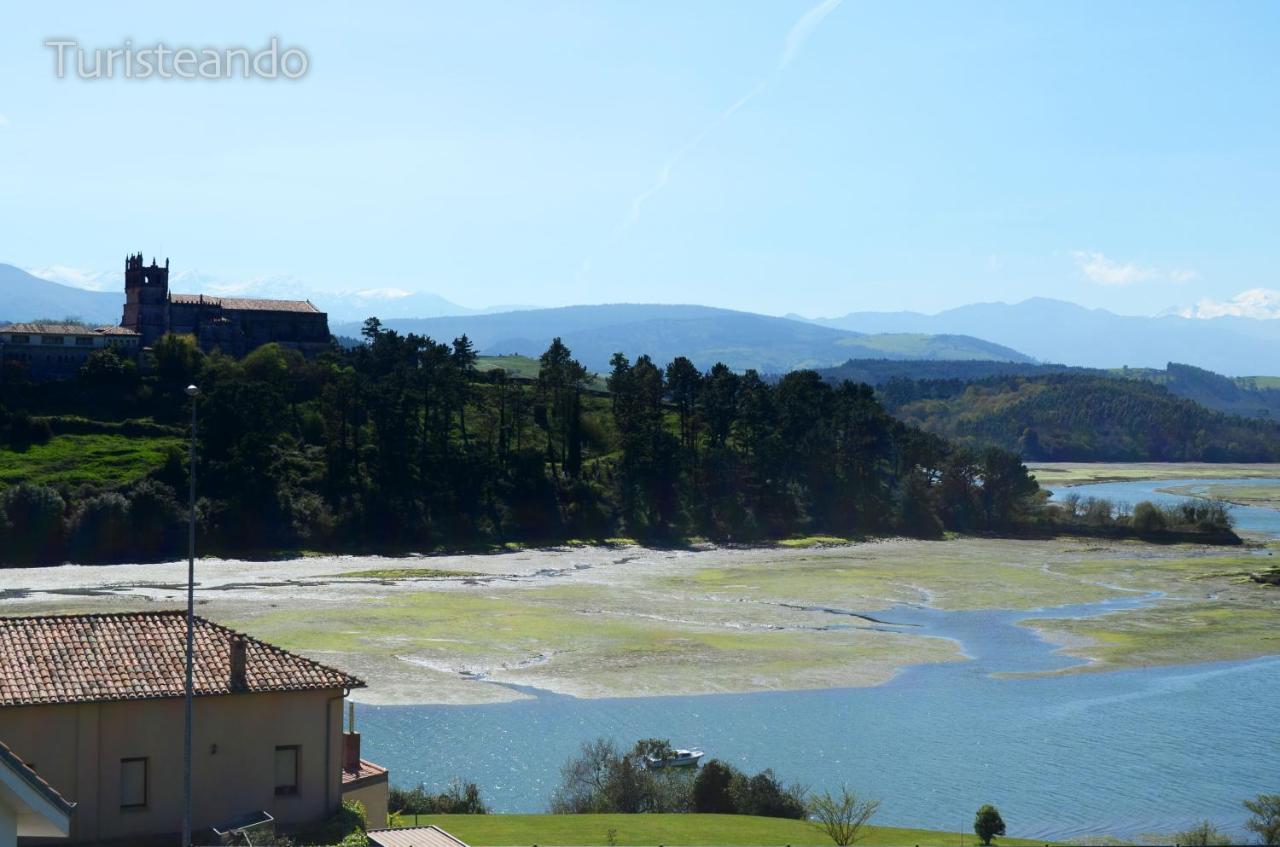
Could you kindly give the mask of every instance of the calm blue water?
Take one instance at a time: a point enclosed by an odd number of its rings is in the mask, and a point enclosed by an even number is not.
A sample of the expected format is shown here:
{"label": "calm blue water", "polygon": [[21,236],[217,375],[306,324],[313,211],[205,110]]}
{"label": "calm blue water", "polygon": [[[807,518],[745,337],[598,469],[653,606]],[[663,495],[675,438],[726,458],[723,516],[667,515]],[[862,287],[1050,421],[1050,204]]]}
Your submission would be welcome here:
{"label": "calm blue water", "polygon": [[[540,693],[536,700],[499,705],[362,707],[361,726],[370,757],[390,767],[397,784],[443,784],[455,775],[479,782],[496,811],[544,811],[561,766],[583,740],[605,735],[626,746],[639,737],[669,737],[680,746],[699,744],[711,755],[753,770],[771,767],[782,777],[822,789],[845,782],[884,801],[877,823],[967,830],[980,803],[995,802],[1014,834],[1051,839],[1104,834],[1124,836],[1172,831],[1206,817],[1233,829],[1243,824],[1241,798],[1280,790],[1280,659],[1036,678],[999,678],[992,673],[1058,669],[1075,663],[1016,622],[1026,617],[1073,617],[1103,614],[1159,600],[1156,595],[1032,612],[948,612],[903,606],[876,615],[906,630],[958,640],[971,661],[910,668],[888,684],[874,688],[688,697],[582,700]],[[1137,483],[1089,487],[1097,497],[1152,499]]]}
{"label": "calm blue water", "polygon": [[[1097,497],[1132,505],[1144,500],[1159,504],[1172,504],[1188,499],[1183,496],[1163,493],[1159,489],[1191,485],[1202,488],[1209,484],[1229,486],[1272,487],[1280,488],[1280,479],[1228,479],[1216,480],[1194,479],[1174,479],[1172,480],[1102,483],[1057,489],[1052,492],[1053,499],[1059,499],[1070,494],[1078,494],[1081,498]],[[1280,511],[1264,508],[1232,505],[1231,509],[1238,530],[1265,533],[1280,537]]]}

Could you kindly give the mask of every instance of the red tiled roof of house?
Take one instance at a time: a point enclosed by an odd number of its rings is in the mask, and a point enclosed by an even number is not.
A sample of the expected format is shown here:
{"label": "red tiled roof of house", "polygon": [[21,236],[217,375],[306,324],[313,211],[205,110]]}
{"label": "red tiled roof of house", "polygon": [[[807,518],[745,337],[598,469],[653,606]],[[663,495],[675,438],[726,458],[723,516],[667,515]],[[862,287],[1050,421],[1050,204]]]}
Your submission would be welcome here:
{"label": "red tiled roof of house", "polygon": [[[183,696],[185,679],[185,610],[152,612],[0,618],[0,707],[33,704],[131,700]],[[194,692],[200,696],[248,692],[270,692],[365,687],[364,681],[199,617],[195,619]],[[234,637],[242,638],[245,645],[245,687],[233,688],[231,677],[231,645]]]}
{"label": "red tiled roof of house", "polygon": [[7,766],[34,790],[65,814],[69,814],[75,807],[75,803],[69,801],[65,798],[19,757],[5,744],[0,740],[0,766]]}
{"label": "red tiled roof of house", "polygon": [[196,304],[219,306],[225,310],[319,313],[318,309],[308,300],[290,300],[226,297],[195,294],[170,294],[170,302],[189,305]]}
{"label": "red tiled roof of house", "polygon": [[359,769],[354,771],[344,768],[342,772],[342,782],[345,784],[354,782],[368,778],[388,774],[388,769],[362,758],[359,762]]}

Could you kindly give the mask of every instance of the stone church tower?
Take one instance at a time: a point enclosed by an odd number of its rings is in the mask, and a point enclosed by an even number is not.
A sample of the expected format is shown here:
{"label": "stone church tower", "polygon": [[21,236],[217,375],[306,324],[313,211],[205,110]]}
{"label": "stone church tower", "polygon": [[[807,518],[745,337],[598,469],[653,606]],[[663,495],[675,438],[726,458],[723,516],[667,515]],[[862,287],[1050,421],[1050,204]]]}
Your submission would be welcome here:
{"label": "stone church tower", "polygon": [[144,266],[142,253],[127,256],[125,275],[126,300],[121,326],[138,332],[141,336],[141,346],[148,347],[168,331],[168,312],[169,291],[168,287],[169,263],[168,258],[164,267],[159,267],[154,259],[149,267]]}

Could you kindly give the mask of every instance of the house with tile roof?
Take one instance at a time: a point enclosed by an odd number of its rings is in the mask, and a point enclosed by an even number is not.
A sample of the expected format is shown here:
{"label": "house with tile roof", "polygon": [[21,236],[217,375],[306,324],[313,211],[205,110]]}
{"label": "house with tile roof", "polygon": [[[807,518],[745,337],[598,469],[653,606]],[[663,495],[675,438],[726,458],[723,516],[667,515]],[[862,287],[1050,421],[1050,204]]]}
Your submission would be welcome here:
{"label": "house with tile roof", "polygon": [[[139,613],[0,617],[0,738],[23,765],[74,806],[70,819],[70,844],[118,841],[137,845],[181,830],[186,617],[184,610]],[[356,677],[198,617],[194,638],[193,830],[199,832],[264,811],[284,828],[316,823],[337,812],[348,785],[366,790],[365,805],[376,804],[379,774],[385,815],[386,771],[360,758],[358,736],[342,732],[343,701],[352,690],[366,685]]]}
{"label": "house with tile roof", "polygon": [[136,358],[139,351],[140,335],[132,330],[116,326],[94,327],[81,324],[53,323],[17,323],[0,327],[0,368],[5,362],[15,364],[35,379],[71,378],[75,376],[91,354],[106,347],[114,348],[125,358]]}

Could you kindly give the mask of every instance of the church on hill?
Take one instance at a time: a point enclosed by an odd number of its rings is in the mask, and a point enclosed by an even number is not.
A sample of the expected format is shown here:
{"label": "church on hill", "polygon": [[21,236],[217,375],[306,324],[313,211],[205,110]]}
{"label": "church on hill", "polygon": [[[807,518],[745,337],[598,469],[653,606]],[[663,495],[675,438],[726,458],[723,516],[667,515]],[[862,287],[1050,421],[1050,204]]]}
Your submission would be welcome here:
{"label": "church on hill", "polygon": [[139,334],[140,347],[148,347],[166,333],[193,335],[203,350],[219,349],[228,355],[241,356],[264,344],[275,343],[310,354],[322,351],[331,343],[327,315],[307,300],[281,300],[170,293],[169,287],[169,261],[160,267],[154,259],[147,267],[141,253],[126,258],[125,281],[126,300],[121,327]]}

